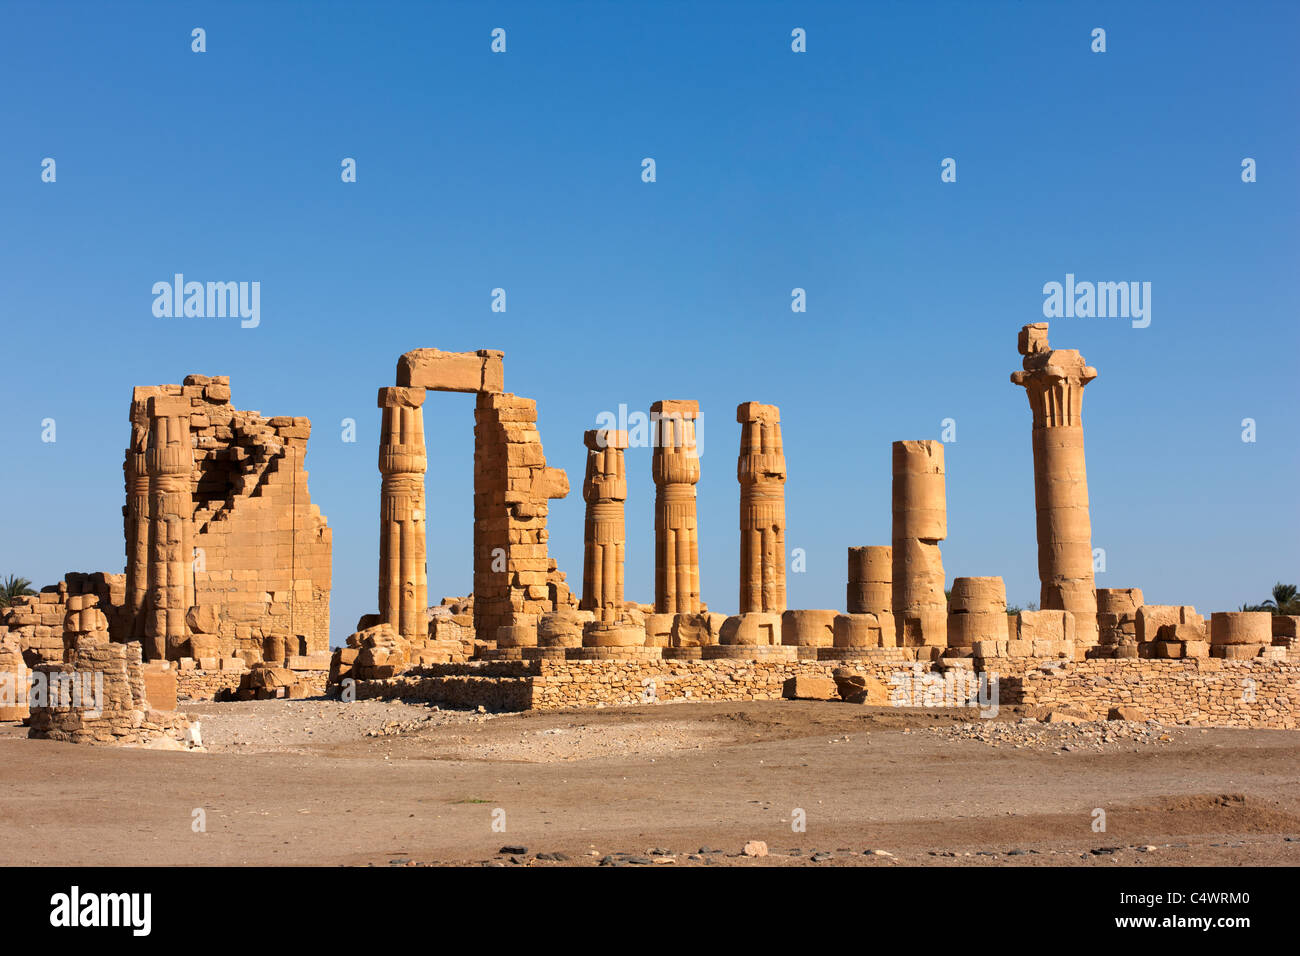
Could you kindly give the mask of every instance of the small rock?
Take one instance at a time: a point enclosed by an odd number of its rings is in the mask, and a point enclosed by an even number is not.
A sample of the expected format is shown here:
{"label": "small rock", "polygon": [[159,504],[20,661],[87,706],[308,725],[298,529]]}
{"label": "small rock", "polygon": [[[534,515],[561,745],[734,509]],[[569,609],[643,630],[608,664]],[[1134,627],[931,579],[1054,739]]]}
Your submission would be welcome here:
{"label": "small rock", "polygon": [[768,855],[768,845],[763,841],[749,841],[744,846],[742,851],[743,855],[750,857],[764,857]]}

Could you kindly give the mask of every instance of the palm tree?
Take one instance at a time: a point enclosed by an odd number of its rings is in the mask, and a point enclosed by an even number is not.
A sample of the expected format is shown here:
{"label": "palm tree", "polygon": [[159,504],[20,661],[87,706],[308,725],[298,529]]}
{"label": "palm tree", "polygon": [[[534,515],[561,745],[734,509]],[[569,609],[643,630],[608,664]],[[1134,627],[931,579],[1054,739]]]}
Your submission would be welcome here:
{"label": "palm tree", "polygon": [[1269,610],[1274,614],[1291,614],[1300,613],[1300,601],[1297,601],[1297,586],[1277,582],[1272,589],[1272,598],[1261,603],[1259,610]]}
{"label": "palm tree", "polygon": [[31,583],[28,579],[17,577],[11,574],[0,585],[0,608],[11,606],[16,597],[36,594],[31,588]]}

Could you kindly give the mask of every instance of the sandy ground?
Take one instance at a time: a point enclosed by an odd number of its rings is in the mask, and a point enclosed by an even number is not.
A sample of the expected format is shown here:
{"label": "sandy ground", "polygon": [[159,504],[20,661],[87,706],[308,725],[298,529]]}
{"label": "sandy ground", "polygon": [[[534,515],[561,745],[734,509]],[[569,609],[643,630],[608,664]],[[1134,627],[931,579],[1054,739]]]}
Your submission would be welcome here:
{"label": "sandy ground", "polygon": [[[1004,707],[997,721],[978,721],[973,712],[907,711],[824,702],[690,703],[563,713],[492,715],[393,703],[312,700],[190,704],[183,708],[202,722],[203,753],[100,748],[27,740],[21,725],[0,723],[0,864],[137,865],[141,864],[560,865],[1082,865],[1297,865],[1300,860],[1300,732],[1173,728],[1144,724],[1037,724]],[[766,841],[771,852],[761,859],[740,855],[748,840]],[[1097,809],[1105,811],[1105,832],[1093,831]]]}

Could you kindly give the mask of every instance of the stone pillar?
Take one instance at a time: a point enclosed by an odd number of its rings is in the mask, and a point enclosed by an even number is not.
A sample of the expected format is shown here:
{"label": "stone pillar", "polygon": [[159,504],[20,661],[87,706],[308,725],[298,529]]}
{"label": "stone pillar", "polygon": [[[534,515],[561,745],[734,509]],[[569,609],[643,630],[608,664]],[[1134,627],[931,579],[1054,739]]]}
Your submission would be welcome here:
{"label": "stone pillar", "polygon": [[1012,373],[1011,382],[1026,389],[1033,416],[1033,449],[1041,609],[1070,610],[1075,618],[1077,641],[1085,646],[1098,644],[1098,626],[1081,411],[1083,388],[1098,375],[1076,350],[1051,350],[1048,343],[1048,323],[1024,325],[1019,336],[1019,350],[1023,357],[1023,370]]}
{"label": "stone pillar", "polygon": [[697,452],[695,422],[698,416],[698,401],[658,401],[651,406],[654,435],[652,474],[656,489],[655,515],[656,554],[655,609],[658,614],[697,613],[700,609],[698,526],[695,485],[700,477],[700,463]]}
{"label": "stone pillar", "polygon": [[624,599],[625,503],[627,492],[624,452],[628,445],[628,432],[602,429],[584,432],[584,443],[588,451],[583,493],[586,504],[584,547],[583,595],[580,608],[595,612],[597,622],[608,625],[616,624],[623,615]]}
{"label": "stone pillar", "polygon": [[146,463],[146,451],[150,432],[148,408],[148,398],[133,398],[130,409],[131,436],[124,463],[126,503],[124,509],[124,525],[126,548],[126,582],[127,620],[126,637],[133,640],[142,640],[144,636],[146,599],[148,592],[149,536],[149,475]]}
{"label": "stone pillar", "polygon": [[784,488],[786,468],[777,406],[748,402],[737,406],[737,419],[742,428],[737,474],[740,485],[740,613],[760,612],[780,614],[786,610],[785,560],[785,511]]}
{"label": "stone pillar", "polygon": [[378,591],[380,622],[389,624],[403,639],[424,643],[428,637],[427,611],[426,520],[424,480],[427,464],[422,412],[426,392],[423,387],[392,386],[378,389],[378,402],[382,415],[378,465],[381,476],[379,582]]}
{"label": "stone pillar", "polygon": [[1004,641],[1008,639],[1007,613],[1004,583],[1002,577],[958,577],[953,580],[947,628],[948,647],[967,649],[982,641]]}
{"label": "stone pillar", "polygon": [[887,646],[893,646],[896,638],[894,619],[892,611],[892,548],[888,546],[863,546],[848,548],[848,579],[846,609],[849,614],[872,614],[877,617]]}
{"label": "stone pillar", "polygon": [[892,448],[892,607],[898,646],[947,646],[947,603],[944,591],[945,580],[939,544],[946,536],[946,497],[943,444],[936,440],[894,442]]}
{"label": "stone pillar", "polygon": [[144,655],[150,661],[183,657],[187,638],[186,616],[194,601],[193,566],[194,559],[192,474],[194,463],[189,421],[191,406],[190,398],[158,396],[148,399],[149,434],[144,458],[148,477],[147,590]]}

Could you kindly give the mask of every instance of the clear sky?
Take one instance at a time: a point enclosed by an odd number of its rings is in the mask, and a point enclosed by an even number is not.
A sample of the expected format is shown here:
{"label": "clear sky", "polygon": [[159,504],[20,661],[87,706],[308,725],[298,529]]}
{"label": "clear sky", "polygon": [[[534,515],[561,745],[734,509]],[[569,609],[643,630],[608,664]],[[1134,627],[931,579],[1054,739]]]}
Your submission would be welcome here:
{"label": "clear sky", "polygon": [[[506,389],[537,400],[548,463],[567,469],[574,491],[551,507],[550,547],[576,590],[581,584],[583,433],[603,410],[646,410],[658,398],[698,398],[704,411],[700,513],[703,598],[716,610],[735,611],[738,579],[737,403],[754,400],[781,406],[787,464],[787,547],[805,549],[807,570],[787,577],[791,607],[843,607],[847,546],[890,542],[890,441],[940,437],[944,418],[956,420],[956,440],[947,446],[949,535],[942,548],[947,576],[1003,575],[1013,604],[1038,600],[1029,404],[1011,382],[1019,326],[1042,319],[1045,282],[1150,281],[1152,319],[1055,318],[1051,345],[1079,349],[1099,373],[1083,404],[1094,541],[1107,554],[1098,586],[1142,587],[1149,603],[1191,603],[1206,612],[1264,599],[1275,580],[1300,581],[1297,412],[1300,3],[1074,3],[18,3],[0,8],[0,303],[3,331],[0,569],[48,585],[68,570],[123,570],[121,463],[131,386],[181,381],[185,373],[230,374],[236,407],[311,417],[310,490],[334,529],[333,641],[377,605],[377,387],[393,383],[396,357],[414,347],[505,349]],[[430,599],[471,589],[472,396],[432,393],[427,403]],[[154,317],[152,285],[179,272],[194,280],[261,282],[261,321]],[[628,452],[627,598],[653,600],[653,489],[648,448]],[[806,289],[807,312],[791,312],[791,289]],[[191,52],[193,27],[206,29],[206,53]],[[341,182],[343,158],[356,159],[357,182]],[[492,312],[492,289],[506,289],[507,312]],[[941,182],[943,159],[955,159],[957,182]],[[791,51],[793,29],[806,30],[807,52]],[[496,27],[506,30],[506,53],[490,51]],[[1256,160],[1257,182],[1242,182],[1244,158]],[[342,441],[343,419],[357,420],[356,442]],[[56,182],[41,181],[44,158],[56,160]],[[1092,52],[1094,28],[1106,30],[1106,52]],[[656,160],[656,182],[642,182],[644,158]],[[45,418],[56,420],[56,442],[41,441]]]}

